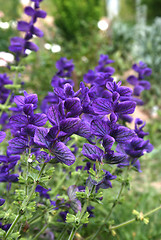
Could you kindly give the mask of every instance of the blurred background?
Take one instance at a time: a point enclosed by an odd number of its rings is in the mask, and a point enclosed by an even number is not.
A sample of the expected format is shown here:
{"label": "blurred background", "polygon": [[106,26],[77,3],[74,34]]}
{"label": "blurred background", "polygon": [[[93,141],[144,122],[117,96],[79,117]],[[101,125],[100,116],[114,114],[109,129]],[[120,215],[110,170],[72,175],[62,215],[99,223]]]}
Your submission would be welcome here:
{"label": "blurred background", "polygon": [[[40,6],[48,13],[47,19],[38,21],[39,26],[44,32],[44,38],[39,39],[37,43],[41,49],[39,52],[30,54],[23,62],[27,67],[22,79],[26,82],[26,88],[39,95],[39,100],[42,100],[48,91],[52,91],[51,82],[52,77],[55,73],[55,62],[61,57],[66,57],[73,60],[75,64],[75,71],[73,76],[76,82],[75,91],[79,86],[79,82],[83,79],[83,75],[90,69],[94,69],[97,64],[100,54],[108,54],[111,59],[115,60],[114,66],[116,70],[115,77],[126,85],[125,79],[131,74],[133,74],[132,65],[136,62],[143,61],[152,69],[153,73],[149,80],[151,84],[151,91],[143,92],[142,97],[145,103],[144,107],[138,107],[136,116],[141,118],[147,122],[146,130],[149,131],[149,137],[150,141],[154,146],[154,151],[143,158],[141,163],[142,173],[138,173],[134,174],[130,190],[127,194],[126,202],[116,208],[117,214],[112,215],[116,223],[125,221],[132,217],[132,210],[135,209],[145,212],[159,205],[161,201],[160,193],[161,193],[161,119],[161,0],[83,0],[79,1],[73,0],[44,0]],[[25,19],[26,17],[23,13],[23,8],[29,4],[30,0],[12,0],[8,1],[0,0],[0,66],[1,73],[7,71],[3,59],[10,43],[9,39],[19,34],[16,28],[16,21],[19,19]],[[161,240],[161,213],[159,212],[150,217],[150,224],[147,226],[134,223],[126,227],[119,230],[116,239],[125,239],[129,240],[133,239],[142,240],[148,239],[157,240]],[[94,218],[91,226],[86,228],[82,234],[86,236],[86,232],[94,232],[95,220]],[[8,54],[8,61],[13,61],[13,56]],[[105,203],[110,197],[108,192],[104,199]],[[100,239],[107,239],[105,230],[104,233]],[[106,213],[106,211],[102,211],[102,219]],[[97,219],[100,218],[100,214],[96,212]]]}

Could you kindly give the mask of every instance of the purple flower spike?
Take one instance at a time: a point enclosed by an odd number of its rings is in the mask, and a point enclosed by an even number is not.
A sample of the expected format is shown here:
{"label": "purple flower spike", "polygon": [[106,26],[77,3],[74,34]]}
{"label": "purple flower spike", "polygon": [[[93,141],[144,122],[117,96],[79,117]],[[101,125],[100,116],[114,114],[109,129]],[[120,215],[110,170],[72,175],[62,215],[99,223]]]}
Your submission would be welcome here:
{"label": "purple flower spike", "polygon": [[32,51],[38,51],[38,46],[30,41],[33,37],[35,35],[39,37],[41,37],[44,35],[42,31],[33,25],[36,23],[38,17],[39,18],[45,18],[46,16],[46,12],[39,9],[41,0],[30,0],[34,2],[34,6],[33,8],[29,6],[24,9],[25,14],[31,17],[31,18],[30,22],[20,21],[18,22],[17,29],[20,31],[25,32],[25,34],[24,38],[16,37],[11,38],[9,49],[11,51],[15,53],[16,55],[16,61],[19,61],[21,56],[22,57],[27,56],[26,51],[28,49]]}

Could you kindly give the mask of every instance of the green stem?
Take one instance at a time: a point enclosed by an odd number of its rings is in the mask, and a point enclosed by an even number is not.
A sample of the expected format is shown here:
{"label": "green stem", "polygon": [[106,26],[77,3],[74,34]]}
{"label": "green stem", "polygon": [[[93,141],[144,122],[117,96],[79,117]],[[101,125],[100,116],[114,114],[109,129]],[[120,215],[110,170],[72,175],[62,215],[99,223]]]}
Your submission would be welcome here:
{"label": "green stem", "polygon": [[66,225],[63,229],[63,230],[60,234],[57,240],[61,240],[64,239],[64,235],[68,227],[67,223]]}
{"label": "green stem", "polygon": [[[10,91],[10,94],[9,94],[7,99],[5,103],[4,102],[3,106],[7,107],[7,106],[9,103],[12,93],[12,91]],[[0,119],[4,111],[2,109],[0,113]]]}
{"label": "green stem", "polygon": [[11,226],[6,233],[5,237],[4,235],[4,240],[7,239],[7,238],[12,232],[16,224],[20,218],[23,213],[24,215],[24,213],[29,202],[32,196],[35,191],[35,189],[37,185],[38,184],[41,177],[43,171],[46,165],[46,163],[44,163],[40,171],[38,176],[33,185],[30,193],[27,199],[24,200],[19,211],[19,212]]}
{"label": "green stem", "polygon": [[14,228],[21,216],[22,215],[18,214],[15,219],[11,226],[8,230],[4,238],[4,239],[8,239],[7,238],[13,230]]}
{"label": "green stem", "polygon": [[73,240],[74,237],[76,233],[78,228],[73,227],[69,237],[68,240]]}
{"label": "green stem", "polygon": [[[123,181],[120,187],[120,189],[114,202],[111,208],[109,213],[104,219],[102,223],[99,227],[95,233],[90,239],[91,240],[97,239],[96,238],[96,237],[101,230],[103,225],[106,223],[104,222],[108,222],[113,212],[113,211],[117,204],[119,200],[125,185],[125,182]],[[125,176],[125,180],[127,176],[127,171],[126,169]]]}
{"label": "green stem", "polygon": [[[132,219],[122,223],[115,226],[113,226],[109,227],[110,230],[114,230],[127,225],[136,221],[136,218],[134,218]],[[161,206],[158,207],[150,211],[143,215],[143,218],[151,214],[152,214],[157,211],[161,209]]]}
{"label": "green stem", "polygon": [[42,231],[39,231],[33,239],[34,240],[35,240],[47,229],[48,225],[48,224],[44,226],[41,230]]}
{"label": "green stem", "polygon": [[35,191],[35,189],[38,184],[41,177],[43,171],[46,165],[46,161],[44,164],[43,162],[43,165],[41,169],[37,178],[37,180],[35,180],[33,186],[27,199],[23,201],[25,202],[22,203],[22,206],[21,211],[25,211],[26,207],[28,204],[32,196]]}
{"label": "green stem", "polygon": [[79,215],[78,226],[77,227],[73,227],[69,237],[68,240],[72,240],[74,237],[76,233],[76,232],[79,228],[81,224],[81,220],[83,216],[86,211],[88,204],[88,199],[87,199],[83,206],[83,208],[82,208],[80,216]]}
{"label": "green stem", "polygon": [[[32,224],[38,220],[39,218],[44,217],[44,215],[48,212],[49,213],[52,209],[53,211],[53,207],[51,208],[50,208],[42,212],[42,213],[35,216],[29,221],[28,222],[29,225]],[[56,214],[53,216],[53,219],[55,219],[55,218],[58,214],[60,211],[61,210],[57,210]]]}

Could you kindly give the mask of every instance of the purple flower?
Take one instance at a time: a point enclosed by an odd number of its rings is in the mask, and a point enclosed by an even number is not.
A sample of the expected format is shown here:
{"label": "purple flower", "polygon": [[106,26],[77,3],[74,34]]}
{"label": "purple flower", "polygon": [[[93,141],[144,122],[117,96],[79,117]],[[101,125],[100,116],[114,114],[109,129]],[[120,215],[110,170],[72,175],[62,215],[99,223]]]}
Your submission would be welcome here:
{"label": "purple flower", "polygon": [[35,192],[39,192],[40,196],[40,197],[44,197],[45,198],[50,199],[50,195],[46,192],[51,191],[50,187],[49,189],[45,189],[45,188],[39,185],[38,184],[35,190]]}
{"label": "purple flower", "polygon": [[130,84],[134,86],[133,95],[137,96],[141,96],[140,95],[143,90],[149,90],[151,86],[149,82],[143,79],[147,76],[150,76],[152,73],[151,69],[147,67],[147,65],[145,63],[141,62],[138,63],[140,64],[134,64],[132,68],[138,73],[138,77],[134,76],[135,75],[130,75],[127,79],[127,80]]}
{"label": "purple flower", "polygon": [[42,0],[30,0],[34,2],[34,8],[30,7],[26,7],[24,11],[26,15],[30,16],[31,18],[30,22],[20,21],[18,22],[17,29],[20,31],[25,32],[25,34],[24,38],[19,37],[15,37],[11,38],[10,43],[9,50],[15,53],[16,55],[16,61],[19,61],[21,56],[26,56],[26,50],[28,49],[32,51],[38,51],[38,46],[34,43],[30,41],[33,37],[33,35],[38,36],[36,37],[41,37],[43,36],[43,32],[41,30],[34,26],[37,20],[37,18],[45,18],[46,16],[46,12],[41,10],[39,10],[39,5]]}
{"label": "purple flower", "polygon": [[116,179],[118,177],[113,175],[109,172],[109,171],[103,170],[105,173],[105,175],[104,175],[102,180],[97,183],[96,187],[96,191],[99,191],[97,190],[101,188],[104,189],[112,188],[112,185],[110,180]]}
{"label": "purple flower", "polygon": [[1,206],[5,203],[5,199],[1,198],[0,199],[0,206]]}
{"label": "purple flower", "polygon": [[39,147],[41,147],[49,149],[50,153],[55,157],[58,162],[61,162],[69,166],[73,164],[75,161],[75,157],[74,155],[66,145],[62,142],[58,142],[56,137],[57,137],[58,130],[57,127],[55,129],[54,127],[50,129],[50,132],[48,129],[41,127],[42,128],[37,128],[35,132],[34,141]]}
{"label": "purple flower", "polygon": [[56,63],[56,67],[58,70],[59,71],[55,74],[58,76],[63,77],[71,77],[72,72],[74,69],[74,67],[73,60],[67,60],[67,58],[63,57],[58,61]]}
{"label": "purple flower", "polygon": [[77,186],[73,185],[72,185],[68,188],[67,192],[69,197],[70,203],[71,208],[77,213],[79,210],[81,213],[81,203],[76,197],[76,192],[79,192],[79,190]]}
{"label": "purple flower", "polygon": [[114,61],[109,59],[108,55],[105,55],[101,54],[100,57],[98,64],[99,65],[95,67],[95,70],[98,72],[105,72],[110,74],[111,76],[115,71],[115,69],[109,66],[105,66],[114,62]]}
{"label": "purple flower", "polygon": [[146,123],[143,123],[143,121],[141,119],[137,118],[135,120],[135,131],[139,138],[145,138],[143,137],[149,134],[148,132],[144,132],[143,129]]}

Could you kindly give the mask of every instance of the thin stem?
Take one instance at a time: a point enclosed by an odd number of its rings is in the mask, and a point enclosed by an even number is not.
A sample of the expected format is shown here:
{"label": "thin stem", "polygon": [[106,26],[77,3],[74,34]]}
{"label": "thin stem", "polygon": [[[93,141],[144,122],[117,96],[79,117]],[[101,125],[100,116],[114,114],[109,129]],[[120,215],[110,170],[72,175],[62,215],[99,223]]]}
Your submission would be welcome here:
{"label": "thin stem", "polygon": [[68,227],[67,223],[66,225],[63,229],[63,230],[60,234],[57,240],[60,240],[65,239],[63,238],[66,231]]}
{"label": "thin stem", "polygon": [[33,239],[34,240],[35,240],[47,229],[48,225],[48,224],[44,226],[36,235]]}
{"label": "thin stem", "polygon": [[27,199],[23,201],[25,202],[22,203],[22,209],[20,210],[25,211],[25,209],[29,202],[32,196],[35,191],[35,189],[38,184],[41,177],[43,171],[46,165],[46,163],[44,163],[39,173],[37,180],[35,180],[35,181],[32,188],[30,193]]}
{"label": "thin stem", "polygon": [[74,237],[77,231],[77,228],[73,227],[69,237],[68,240],[73,240]]}
{"label": "thin stem", "polygon": [[30,193],[27,199],[24,200],[19,211],[19,212],[11,226],[6,233],[5,238],[4,236],[4,240],[7,239],[7,238],[13,230],[16,224],[20,218],[23,213],[24,213],[29,202],[32,196],[35,191],[35,189],[37,185],[38,184],[41,177],[43,171],[46,165],[46,164],[45,162],[42,166],[42,167],[36,180],[33,185]]}
{"label": "thin stem", "polygon": [[[109,213],[105,218],[102,223],[99,227],[95,233],[90,239],[90,240],[94,240],[100,231],[101,231],[102,227],[105,223],[106,222],[108,222],[113,212],[113,211],[117,204],[119,200],[125,185],[125,182],[123,181],[120,187],[120,189],[114,202],[111,208]],[[127,176],[127,170],[129,169],[126,169],[125,176],[125,180]]]}
{"label": "thin stem", "polygon": [[21,216],[22,215],[18,214],[15,219],[11,226],[8,230],[4,238],[4,239],[8,239],[7,238],[13,230],[14,228]]}
{"label": "thin stem", "polygon": [[[109,227],[110,230],[114,230],[127,225],[136,221],[136,218],[134,218],[132,219],[122,223],[115,226],[113,226]],[[143,218],[151,214],[152,214],[157,211],[161,209],[161,206],[158,207],[150,211],[143,215]]]}
{"label": "thin stem", "polygon": [[[8,105],[11,98],[12,92],[11,90],[6,101],[3,105],[3,106],[7,107],[7,105]],[[1,110],[0,115],[0,119],[2,115],[5,111]]]}
{"label": "thin stem", "polygon": [[73,227],[69,237],[68,240],[72,240],[74,237],[76,233],[76,232],[79,228],[81,224],[81,220],[83,216],[86,211],[88,204],[88,198],[86,202],[85,202],[81,211],[81,213],[79,217],[78,226],[77,227]]}

